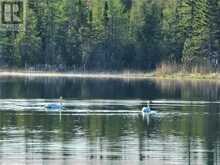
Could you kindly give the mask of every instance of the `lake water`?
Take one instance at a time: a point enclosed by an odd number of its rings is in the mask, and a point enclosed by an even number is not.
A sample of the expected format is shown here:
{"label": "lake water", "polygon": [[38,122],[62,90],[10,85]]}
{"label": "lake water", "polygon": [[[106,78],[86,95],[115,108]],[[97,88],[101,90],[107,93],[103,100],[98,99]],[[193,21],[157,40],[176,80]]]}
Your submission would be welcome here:
{"label": "lake water", "polygon": [[[87,164],[96,165],[139,164],[188,165],[193,164],[206,165],[218,165],[220,160],[220,83],[216,82],[198,81],[149,80],[108,79],[52,78],[31,78],[0,77],[0,164],[80,164],[80,165]],[[65,107],[62,112],[56,111],[48,111],[43,107],[49,103],[56,102],[61,95],[64,99],[63,102]],[[146,104],[147,100],[152,100],[151,108],[157,112],[157,115],[148,117],[142,115],[141,108]]]}

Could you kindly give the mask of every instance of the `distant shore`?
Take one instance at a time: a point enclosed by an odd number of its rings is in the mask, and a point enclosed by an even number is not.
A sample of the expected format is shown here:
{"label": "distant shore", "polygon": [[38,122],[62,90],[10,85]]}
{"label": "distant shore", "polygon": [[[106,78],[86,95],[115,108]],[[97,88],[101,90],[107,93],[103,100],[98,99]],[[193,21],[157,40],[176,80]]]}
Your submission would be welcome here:
{"label": "distant shore", "polygon": [[155,73],[153,77],[163,79],[181,79],[185,80],[183,79],[190,80],[220,80],[220,73],[209,73],[205,74],[199,73],[180,73],[164,74],[159,74]]}
{"label": "distant shore", "polygon": [[103,72],[97,73],[81,72],[83,73],[77,72],[63,72],[33,71],[10,71],[0,70],[0,76],[23,77],[55,77],[84,78],[106,79],[172,79],[176,80],[174,79],[199,80],[220,80],[220,73],[210,73],[206,74],[194,73],[180,73],[164,74],[160,74],[156,72],[143,73],[139,72],[138,73],[132,72],[111,73],[107,72],[108,73]]}
{"label": "distant shore", "polygon": [[8,71],[0,70],[0,76],[4,76],[21,77],[67,77],[72,78],[70,77],[77,78],[87,78],[106,79],[139,79],[154,78],[154,74],[152,73],[139,73],[129,72],[115,73],[103,72],[97,73],[81,72],[62,72],[36,71]]}

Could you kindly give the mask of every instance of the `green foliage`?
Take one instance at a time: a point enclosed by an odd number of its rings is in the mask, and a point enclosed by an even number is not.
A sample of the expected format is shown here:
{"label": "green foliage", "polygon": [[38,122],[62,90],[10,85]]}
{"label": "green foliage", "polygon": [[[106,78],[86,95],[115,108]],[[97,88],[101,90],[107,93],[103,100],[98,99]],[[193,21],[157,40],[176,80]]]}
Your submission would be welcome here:
{"label": "green foliage", "polygon": [[80,70],[141,70],[152,69],[162,61],[170,61],[179,63],[196,64],[207,62],[217,67],[220,57],[220,0],[140,0],[136,1],[128,0],[40,0],[29,0],[28,3],[26,31],[17,32],[1,32],[0,45],[0,60],[6,64],[13,67],[48,66],[62,66],[62,68]]}
{"label": "green foliage", "polygon": [[188,34],[185,41],[184,46],[183,54],[184,58],[183,60],[187,63],[191,63],[198,58],[206,58],[206,55],[203,48],[207,41],[207,29],[208,31],[207,24],[207,18],[208,20],[207,11],[208,13],[207,1],[205,0],[197,0],[193,1],[187,2],[190,7],[190,20],[191,21],[187,22],[188,26],[187,32]]}
{"label": "green foliage", "polygon": [[37,36],[39,35],[37,31],[36,30],[36,18],[31,10],[30,9],[28,13],[26,13],[29,19],[28,18],[27,25],[25,31],[18,33],[15,40],[15,54],[21,58],[20,63],[22,66],[33,65],[37,62],[39,62],[38,56],[38,52],[40,48],[40,38]]}
{"label": "green foliage", "polygon": [[150,3],[146,3],[149,5],[147,6],[143,6],[144,19],[144,23],[142,27],[142,30],[139,31],[138,36],[139,44],[140,44],[143,51],[143,55],[138,59],[138,63],[144,67],[148,68],[148,69],[156,67],[154,65],[158,62],[156,61],[160,61],[160,56],[161,50],[160,43],[162,39],[161,38],[161,21],[162,23],[161,16],[161,11],[158,3],[154,1]]}

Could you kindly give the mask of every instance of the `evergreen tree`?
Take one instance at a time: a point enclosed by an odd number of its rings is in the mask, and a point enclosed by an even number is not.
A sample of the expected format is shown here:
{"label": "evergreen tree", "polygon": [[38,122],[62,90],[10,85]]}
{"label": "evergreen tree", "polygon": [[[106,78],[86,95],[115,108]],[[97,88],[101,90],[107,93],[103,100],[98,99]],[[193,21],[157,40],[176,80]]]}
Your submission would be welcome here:
{"label": "evergreen tree", "polygon": [[135,1],[131,0],[49,0],[29,0],[28,3],[26,31],[16,32],[0,32],[0,64],[6,64],[12,67],[19,67],[43,65],[47,67],[60,65],[64,68],[86,70],[108,70],[139,69],[143,70],[156,68],[154,67],[163,61],[180,62],[190,65],[194,65],[207,63],[211,63],[217,68],[220,57],[220,0],[139,0]]}
{"label": "evergreen tree", "polygon": [[207,39],[207,1],[205,0],[193,0],[195,1],[187,0],[181,0],[178,5],[179,5],[178,13],[179,15],[179,26],[178,24],[179,32],[179,36],[181,36],[182,40],[184,40],[183,50],[182,55],[183,53],[183,61],[188,64],[193,64],[193,62],[197,62],[199,63],[203,61],[207,55],[206,54],[203,50],[204,45],[205,46]]}
{"label": "evergreen tree", "polygon": [[40,62],[38,56],[38,52],[40,48],[40,38],[36,28],[36,18],[33,13],[32,10],[28,10],[26,13],[29,19],[27,21],[27,25],[25,29],[25,31],[21,31],[16,37],[15,44],[15,54],[21,58],[20,62],[22,67],[29,66],[34,66],[35,64]]}
{"label": "evergreen tree", "polygon": [[158,61],[159,63],[160,59],[160,52],[161,30],[161,13],[159,4],[156,2],[150,2],[152,3],[148,3],[147,2],[148,6],[143,6],[143,11],[145,15],[144,18],[144,24],[141,31],[140,31],[138,35],[139,37],[139,42],[143,50],[143,52],[139,58],[138,56],[138,64],[139,62],[141,68],[144,68],[149,69],[154,68]]}
{"label": "evergreen tree", "polygon": [[2,58],[5,63],[6,64],[11,67],[15,67],[20,65],[20,59],[21,61],[20,55],[15,53],[15,44],[16,32],[7,31],[9,32],[7,32],[5,31],[0,33],[1,39],[0,37],[1,52],[0,50],[2,57]]}
{"label": "evergreen tree", "polygon": [[208,33],[209,37],[207,50],[209,54],[209,58],[215,66],[219,63],[220,57],[220,18],[220,1],[218,0],[208,0]]}

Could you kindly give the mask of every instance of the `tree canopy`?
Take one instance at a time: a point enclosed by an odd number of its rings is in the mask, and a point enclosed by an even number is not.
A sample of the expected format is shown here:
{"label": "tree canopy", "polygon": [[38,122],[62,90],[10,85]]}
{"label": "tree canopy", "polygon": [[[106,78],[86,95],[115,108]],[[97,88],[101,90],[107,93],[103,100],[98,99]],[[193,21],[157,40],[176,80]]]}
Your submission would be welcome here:
{"label": "tree canopy", "polygon": [[11,32],[13,31],[0,31],[0,64],[10,67],[36,67],[55,66],[62,69],[87,70],[112,70],[116,71],[123,70],[146,70],[153,69],[163,61],[188,64],[202,64],[207,63],[216,66],[220,58],[220,0],[117,0],[28,0],[27,6],[25,31]]}

